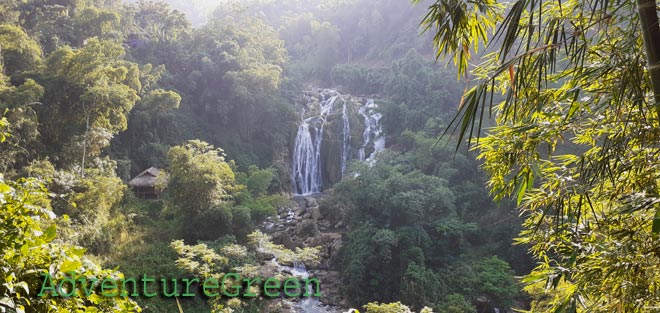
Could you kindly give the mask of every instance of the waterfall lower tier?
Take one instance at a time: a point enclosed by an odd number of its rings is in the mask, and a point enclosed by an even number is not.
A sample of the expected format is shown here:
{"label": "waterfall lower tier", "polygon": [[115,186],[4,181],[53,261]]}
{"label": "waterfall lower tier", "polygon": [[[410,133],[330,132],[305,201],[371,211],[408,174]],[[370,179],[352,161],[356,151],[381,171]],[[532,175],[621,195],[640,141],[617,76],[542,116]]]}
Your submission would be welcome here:
{"label": "waterfall lower tier", "polygon": [[300,120],[292,151],[291,172],[294,195],[308,195],[322,192],[324,188],[329,186],[341,180],[344,175],[351,160],[372,161],[377,151],[383,150],[385,144],[380,123],[381,114],[377,112],[377,106],[373,99],[356,98],[348,95],[343,95],[333,89],[319,89],[315,91],[307,92],[305,96],[307,101],[303,106]]}
{"label": "waterfall lower tier", "polygon": [[[298,195],[307,195],[320,192],[322,191],[321,152],[324,134],[324,127],[326,123],[328,115],[332,113],[335,102],[340,95],[336,92],[327,89],[327,92],[321,94],[322,98],[318,103],[319,109],[319,114],[306,118],[304,117],[306,110],[303,110],[302,121],[298,129],[295,142],[292,165],[292,176],[294,192]],[[311,99],[310,97],[307,105],[311,105]]]}
{"label": "waterfall lower tier", "polygon": [[294,191],[298,194],[307,194],[320,191],[321,187],[319,161],[317,157],[316,149],[309,130],[309,125],[304,123],[299,126],[296,138],[295,144],[293,164],[293,173]]}
{"label": "waterfall lower tier", "polygon": [[[377,107],[373,99],[367,99],[366,104],[359,109],[359,113],[363,116],[365,126],[363,134],[363,143],[359,151],[358,160],[371,162],[375,156],[377,152],[383,150],[385,145],[384,137],[382,137],[382,128],[380,124],[381,114],[376,111]],[[370,143],[373,143],[373,150],[367,157],[366,151]]]}
{"label": "waterfall lower tier", "polygon": [[342,112],[343,135],[342,140],[341,172],[342,176],[344,175],[348,161],[350,160],[350,124],[348,112],[346,103],[344,101]]}

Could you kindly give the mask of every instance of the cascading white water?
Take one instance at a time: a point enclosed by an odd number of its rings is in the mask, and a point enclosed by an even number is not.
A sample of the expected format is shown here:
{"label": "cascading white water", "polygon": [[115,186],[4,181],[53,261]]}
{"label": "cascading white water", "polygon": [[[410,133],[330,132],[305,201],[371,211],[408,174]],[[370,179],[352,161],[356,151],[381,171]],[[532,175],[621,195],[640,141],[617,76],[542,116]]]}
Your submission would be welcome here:
{"label": "cascading white water", "polygon": [[350,125],[349,116],[345,100],[343,104],[342,114],[343,132],[342,145],[341,168],[341,172],[342,176],[344,175],[348,161],[350,160]]}
{"label": "cascading white water", "polygon": [[[305,313],[333,313],[337,312],[336,310],[328,307],[324,307],[317,297],[313,296],[308,296],[298,303],[293,305],[296,312]],[[299,263],[295,262],[292,266],[284,266],[279,264],[275,257],[271,260],[277,267],[279,272],[284,272],[296,277],[303,279],[309,278],[310,274],[303,262]],[[311,283],[307,287],[306,294],[313,295],[314,291]]]}
{"label": "cascading white water", "polygon": [[[293,186],[295,194],[300,195],[307,195],[322,192],[321,159],[321,148],[324,128],[327,117],[332,111],[335,102],[339,96],[338,92],[331,90],[325,90],[319,103],[319,115],[304,118],[305,111],[303,111],[302,121],[298,129],[295,141],[293,156],[292,173]],[[308,98],[308,105],[312,103],[312,98]],[[331,96],[326,99],[327,93]]]}
{"label": "cascading white water", "polygon": [[[342,129],[333,119],[332,125],[334,130],[341,131],[341,139],[336,136],[329,136],[333,140],[342,140],[339,148],[341,155],[337,156],[331,156],[332,160],[340,159],[340,176],[344,175],[348,164],[351,159],[351,131],[349,102],[337,91],[330,89],[322,89],[317,102],[312,96],[307,97],[306,110],[302,110],[300,123],[295,140],[292,161],[292,178],[294,195],[308,195],[321,192],[323,188],[323,168],[321,153],[326,123],[331,115],[341,115]],[[358,152],[358,160],[372,162],[377,152],[384,149],[385,143],[380,122],[382,115],[377,112],[377,106],[373,99],[367,99],[365,104],[361,106],[358,110],[364,119],[365,128],[363,134],[363,143]],[[342,102],[341,112],[334,106],[338,99]],[[371,150],[373,147],[373,151],[366,155],[367,149]],[[318,105],[317,109],[311,107]]]}
{"label": "cascading white water", "polygon": [[[375,156],[377,152],[383,150],[385,146],[385,140],[382,134],[382,128],[380,124],[381,114],[376,111],[377,107],[373,99],[367,99],[366,104],[359,108],[359,113],[364,117],[365,128],[363,134],[363,143],[358,153],[359,160],[371,162]],[[367,157],[366,152],[367,148],[373,140],[373,151]]]}
{"label": "cascading white water", "polygon": [[298,130],[295,143],[293,165],[293,182],[296,193],[309,193],[318,188],[317,181],[316,157],[308,124],[303,122],[299,127]]}

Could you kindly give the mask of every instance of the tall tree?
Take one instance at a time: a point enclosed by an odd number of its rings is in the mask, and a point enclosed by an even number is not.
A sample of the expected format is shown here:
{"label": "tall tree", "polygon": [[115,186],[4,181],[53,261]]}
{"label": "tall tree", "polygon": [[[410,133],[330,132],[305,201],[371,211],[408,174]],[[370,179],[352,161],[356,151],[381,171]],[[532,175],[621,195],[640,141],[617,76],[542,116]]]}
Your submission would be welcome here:
{"label": "tall tree", "polygon": [[[462,1],[433,1],[422,24],[434,32],[438,55],[452,55],[462,75],[469,77],[474,84],[465,94],[453,125],[461,137],[483,136],[477,144],[486,171],[490,176],[489,187],[496,197],[515,196],[526,219],[520,242],[530,244],[532,253],[539,259],[539,266],[525,279],[529,284],[541,283],[556,287],[555,296],[535,302],[535,311],[646,312],[658,307],[660,298],[657,288],[660,281],[655,273],[660,265],[660,192],[657,143],[660,138],[658,109],[658,49],[660,45],[660,32],[655,1],[564,1],[546,2],[531,0],[500,2],[494,0]],[[497,125],[482,136],[481,126],[486,112],[495,115]],[[495,93],[505,94],[505,101],[496,101]],[[489,44],[485,54],[477,54],[484,44]],[[471,66],[470,60],[480,60],[479,65]]]}
{"label": "tall tree", "polygon": [[52,53],[47,60],[44,83],[46,90],[44,101],[48,105],[41,108],[39,114],[42,118],[41,132],[49,147],[55,150],[52,154],[58,154],[67,166],[74,162],[78,164],[83,163],[91,145],[107,146],[112,136],[126,129],[128,116],[136,102],[140,100],[138,94],[142,87],[139,66],[122,59],[124,51],[120,44],[109,41],[104,41],[92,38],[81,49],[62,48]]}

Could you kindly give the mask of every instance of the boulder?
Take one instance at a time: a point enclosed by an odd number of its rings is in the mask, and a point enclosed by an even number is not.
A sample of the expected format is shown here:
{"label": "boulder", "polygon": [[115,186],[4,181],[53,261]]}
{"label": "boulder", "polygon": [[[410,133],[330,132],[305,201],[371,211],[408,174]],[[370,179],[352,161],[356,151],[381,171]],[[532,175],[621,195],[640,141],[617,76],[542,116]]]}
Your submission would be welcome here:
{"label": "boulder", "polygon": [[306,209],[307,208],[318,207],[318,203],[316,199],[312,197],[304,197],[304,201]]}
{"label": "boulder", "polygon": [[342,237],[341,233],[335,232],[328,232],[324,233],[319,233],[316,235],[308,238],[304,241],[304,245],[309,247],[320,246],[321,250],[319,254],[321,261],[319,268],[329,268],[330,262],[336,255],[340,249],[342,245]]}
{"label": "boulder", "polygon": [[322,304],[338,307],[348,307],[348,303],[342,296],[340,292],[341,288],[341,278],[338,271],[330,271],[320,270],[315,273],[321,284],[321,291],[322,295],[319,300]]}
{"label": "boulder", "polygon": [[322,219],[318,221],[318,225],[321,227],[325,228],[329,228],[331,225],[330,221],[323,219]]}
{"label": "boulder", "polygon": [[282,245],[288,249],[292,249],[292,250],[296,248],[296,244],[293,241],[291,236],[287,234],[283,231],[280,231],[273,233],[272,238],[273,243]]}

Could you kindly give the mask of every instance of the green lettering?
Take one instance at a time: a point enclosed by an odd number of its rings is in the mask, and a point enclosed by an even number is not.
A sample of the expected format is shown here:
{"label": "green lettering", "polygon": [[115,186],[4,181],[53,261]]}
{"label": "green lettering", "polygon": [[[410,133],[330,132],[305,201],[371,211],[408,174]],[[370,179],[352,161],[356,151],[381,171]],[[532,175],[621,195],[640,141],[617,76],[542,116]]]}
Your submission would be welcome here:
{"label": "green lettering", "polygon": [[[69,275],[73,275],[74,274],[70,274],[65,277],[59,282],[58,286],[61,293],[60,295],[63,297],[74,297],[78,296],[75,283],[75,280],[70,276]],[[64,287],[65,283],[66,283],[70,284],[70,288],[68,293],[64,291],[68,289]]]}
{"label": "green lettering", "polygon": [[[288,297],[296,297],[300,296],[300,283],[298,279],[296,278],[289,278],[284,281],[284,294]],[[298,292],[296,293],[289,293],[288,290],[295,290]]]}
{"label": "green lettering", "polygon": [[[38,295],[39,297],[43,297],[46,295],[45,291],[50,291],[50,295],[54,297],[58,297],[59,296],[57,292],[56,291],[55,285],[52,283],[52,279],[49,273],[42,273],[41,276],[44,276],[44,281],[43,281],[41,289]],[[47,287],[47,282],[49,282],[48,286]]]}
{"label": "green lettering", "polygon": [[195,295],[194,293],[190,293],[190,285],[194,283],[198,283],[200,279],[196,278],[191,279],[185,278],[184,278],[181,280],[186,282],[186,286],[185,293],[182,294],[183,297],[194,297]]}
{"label": "green lettering", "polygon": [[[238,285],[234,286],[234,280],[238,280],[239,279],[239,275],[235,273],[228,273],[224,275],[224,276],[221,283],[222,287],[222,292],[225,296],[232,297],[238,297],[240,293],[241,287],[242,286]],[[227,279],[233,277],[233,279],[230,283],[233,285],[228,289],[234,289],[237,291],[234,293],[229,293],[227,290],[226,282],[227,284]]]}
{"label": "green lettering", "polygon": [[176,297],[181,296],[179,295],[177,286],[178,284],[177,279],[171,279],[174,285],[173,288],[173,292],[168,294],[167,289],[167,281],[164,277],[163,279],[161,279],[162,284],[163,294],[165,297]]}
{"label": "green lettering", "polygon": [[126,291],[126,287],[127,283],[132,282],[133,287],[133,291],[130,295],[130,296],[135,297],[139,296],[139,295],[137,291],[137,283],[135,279],[133,278],[128,278],[130,279],[126,279],[122,280],[122,284],[120,296],[124,297],[129,295],[128,291],[127,293]]}
{"label": "green lettering", "polygon": [[141,279],[141,280],[143,284],[143,296],[149,298],[153,297],[157,295],[157,293],[150,293],[148,292],[147,283],[150,282],[155,282],[155,279],[151,278],[147,278],[146,274],[143,274],[143,276]]}
{"label": "green lettering", "polygon": [[[210,293],[206,291],[210,289],[215,289],[219,288],[218,280],[215,278],[211,277],[206,279],[203,284],[203,292],[205,296],[210,297],[215,297],[219,296],[219,293]],[[212,285],[207,284],[211,281]]]}
{"label": "green lettering", "polygon": [[89,297],[92,293],[94,286],[98,280],[96,277],[95,277],[90,280],[91,282],[88,286],[87,282],[87,278],[83,276],[82,277],[78,279],[78,280],[82,286],[85,296],[87,296]]}
{"label": "green lettering", "polygon": [[246,289],[244,295],[243,293],[243,297],[255,297],[259,296],[255,293],[252,293],[251,289],[251,285],[256,282],[258,283],[262,280],[258,277],[255,278],[251,280],[250,278],[244,278],[243,281],[246,282]]}
{"label": "green lettering", "polygon": [[[318,278],[305,278],[304,280],[303,278],[305,292],[303,293],[303,297],[311,297],[309,296],[319,297],[321,296],[320,289],[320,282]],[[315,287],[311,289],[315,292],[312,294],[309,293],[310,288],[309,287],[310,283],[315,283]]]}
{"label": "green lettering", "polygon": [[[264,294],[269,297],[279,297],[281,293],[280,294],[279,290],[281,287],[280,281],[272,277],[269,277],[264,283],[264,287],[263,285],[264,290]],[[271,289],[275,289],[279,291],[272,293],[268,290]]]}
{"label": "green lettering", "polygon": [[[117,284],[115,280],[111,278],[106,278],[102,280],[101,287],[101,294],[105,297],[113,297],[117,295],[116,288],[117,290]],[[106,293],[106,290],[114,290],[115,292],[110,293]],[[108,283],[110,284],[105,284]]]}

